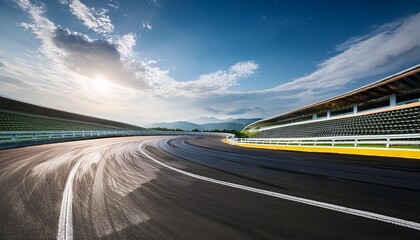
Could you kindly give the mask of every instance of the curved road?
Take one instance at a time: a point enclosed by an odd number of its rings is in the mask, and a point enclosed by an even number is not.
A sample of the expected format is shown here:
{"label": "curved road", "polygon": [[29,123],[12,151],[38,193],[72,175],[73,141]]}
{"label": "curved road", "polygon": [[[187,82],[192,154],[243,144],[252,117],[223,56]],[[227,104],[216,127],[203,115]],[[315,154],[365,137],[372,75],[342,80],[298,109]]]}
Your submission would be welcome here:
{"label": "curved road", "polygon": [[191,136],[139,137],[111,138],[69,142],[11,149],[0,151],[0,239],[254,239],[258,238],[273,239],[420,239],[420,161],[413,160],[326,154],[317,154],[241,148],[223,143],[219,138]]}

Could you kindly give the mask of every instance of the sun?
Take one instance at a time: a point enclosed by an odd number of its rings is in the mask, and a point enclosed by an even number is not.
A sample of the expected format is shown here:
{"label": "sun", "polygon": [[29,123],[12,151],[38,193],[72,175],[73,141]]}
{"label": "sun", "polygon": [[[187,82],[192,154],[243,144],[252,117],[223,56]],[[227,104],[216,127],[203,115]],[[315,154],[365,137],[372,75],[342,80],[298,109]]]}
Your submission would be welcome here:
{"label": "sun", "polygon": [[98,76],[90,81],[90,85],[91,89],[99,93],[106,93],[110,92],[111,88],[111,82],[110,82],[102,77],[100,74],[99,76]]}

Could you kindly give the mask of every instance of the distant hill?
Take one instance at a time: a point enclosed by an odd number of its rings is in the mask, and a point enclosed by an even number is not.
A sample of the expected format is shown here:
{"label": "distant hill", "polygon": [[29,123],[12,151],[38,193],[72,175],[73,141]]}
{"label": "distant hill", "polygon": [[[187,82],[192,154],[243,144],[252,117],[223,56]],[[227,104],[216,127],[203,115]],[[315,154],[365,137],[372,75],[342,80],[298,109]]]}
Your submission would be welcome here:
{"label": "distant hill", "polygon": [[221,123],[232,122],[239,123],[245,125],[247,125],[256,121],[260,120],[260,118],[249,118],[251,119],[245,118],[233,118],[221,119],[214,117],[199,117],[201,118],[196,118],[188,120],[186,121],[188,122],[200,125],[204,124],[217,123]]}
{"label": "distant hill", "polygon": [[[146,127],[151,128],[156,128],[161,127],[159,128],[178,129],[182,129],[185,131],[190,131],[196,129],[201,131],[206,130],[224,130],[222,129],[231,130],[235,130],[239,131],[243,129],[247,125],[260,119],[259,118],[247,119],[233,119],[233,118],[222,120],[217,118],[211,117],[204,117],[202,118],[191,119],[190,121],[183,121],[171,122],[165,123],[165,122],[146,125]],[[215,122],[207,122],[209,121],[217,121]]]}
{"label": "distant hill", "polygon": [[165,123],[166,122],[159,123],[155,123],[147,125],[145,126],[148,128],[159,128],[178,129],[182,129],[185,131],[190,131],[194,129],[197,129],[202,130],[200,125],[189,122],[183,121],[179,121],[175,122],[171,122]]}
{"label": "distant hill", "polygon": [[222,122],[220,123],[214,123],[202,124],[203,130],[224,130],[222,129],[231,130],[235,130],[239,131],[243,129],[245,126],[242,124],[235,122]]}

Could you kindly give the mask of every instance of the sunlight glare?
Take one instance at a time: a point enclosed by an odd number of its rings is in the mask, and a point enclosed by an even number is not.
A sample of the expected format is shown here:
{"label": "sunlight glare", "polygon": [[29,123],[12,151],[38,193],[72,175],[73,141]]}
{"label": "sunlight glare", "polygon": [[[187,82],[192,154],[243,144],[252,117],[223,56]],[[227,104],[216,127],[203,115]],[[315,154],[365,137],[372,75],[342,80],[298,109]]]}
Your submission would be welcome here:
{"label": "sunlight glare", "polygon": [[104,79],[101,75],[98,76],[90,81],[90,83],[91,89],[99,93],[108,93],[111,89],[111,82],[108,82],[110,81]]}

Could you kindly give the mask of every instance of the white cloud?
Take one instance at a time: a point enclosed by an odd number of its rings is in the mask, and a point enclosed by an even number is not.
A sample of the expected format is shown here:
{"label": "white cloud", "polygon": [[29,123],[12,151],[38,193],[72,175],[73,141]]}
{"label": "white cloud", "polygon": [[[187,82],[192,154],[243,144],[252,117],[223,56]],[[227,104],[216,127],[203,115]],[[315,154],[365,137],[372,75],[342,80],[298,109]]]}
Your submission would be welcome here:
{"label": "white cloud", "polygon": [[133,49],[136,44],[136,40],[137,38],[135,34],[131,33],[124,35],[118,39],[117,40],[116,42],[117,48],[123,58],[129,59],[130,58],[134,58],[136,55]]}
{"label": "white cloud", "polygon": [[160,7],[160,1],[158,0],[150,0],[149,3],[149,5],[154,5],[152,6]]}
{"label": "white cloud", "polygon": [[32,30],[36,35],[36,37],[40,39],[45,43],[49,42],[51,36],[51,32],[55,30],[56,25],[47,18],[43,16],[45,12],[44,6],[40,5],[35,5],[31,4],[28,0],[17,0],[16,2],[23,11],[27,12],[33,23],[21,23],[20,25],[27,29]]}
{"label": "white cloud", "polygon": [[112,8],[115,8],[113,9],[118,10],[120,5],[120,4],[119,2],[114,0],[111,0],[106,4]]}
{"label": "white cloud", "polygon": [[[104,76],[108,80],[134,90],[143,90],[149,88],[148,84],[149,80],[146,79],[150,64],[146,63],[132,61],[129,58],[135,57],[133,50],[135,43],[135,34],[128,34],[119,38],[115,37],[116,41],[96,39],[91,39],[86,35],[70,31],[57,26],[47,18],[45,16],[45,8],[31,3],[26,0],[19,0],[17,3],[21,9],[27,12],[31,20],[30,23],[20,24],[25,28],[31,30],[42,42],[39,52],[46,56],[49,62],[43,61],[43,70],[50,70],[60,75],[66,75],[71,76],[82,75],[76,79],[94,78],[99,75]],[[127,58],[132,62],[124,62]]]}
{"label": "white cloud", "polygon": [[143,21],[142,24],[142,28],[146,30],[147,31],[151,31],[153,28],[150,22],[146,21]]}
{"label": "white cloud", "polygon": [[108,15],[107,16],[108,9],[100,9],[90,8],[78,0],[68,0],[68,4],[72,13],[80,20],[82,21],[84,25],[95,32],[103,34],[110,33],[114,31],[114,27]]}
{"label": "white cloud", "polygon": [[259,66],[258,64],[257,64],[253,61],[245,61],[243,62],[239,62],[229,68],[229,72],[233,75],[234,75],[238,78],[245,78],[250,76],[254,74],[257,70]]}
{"label": "white cloud", "polygon": [[273,90],[304,89],[316,89],[341,87],[355,80],[388,72],[396,69],[403,64],[415,61],[418,57],[420,45],[420,13],[415,15],[389,23],[379,28],[372,33],[365,36],[353,38],[343,44],[338,48],[344,51],[320,64],[318,70],[308,75],[278,86]]}
{"label": "white cloud", "polygon": [[[344,86],[352,82],[369,77],[401,70],[401,66],[406,66],[412,64],[418,64],[420,52],[420,13],[381,26],[370,33],[360,37],[354,37],[339,46],[340,52],[320,64],[317,70],[307,75],[265,90],[245,91],[234,91],[222,87],[208,88],[209,92],[200,94],[206,99],[202,103],[218,109],[236,108],[256,106],[261,106],[267,115],[273,115],[335,96],[337,92],[342,91]],[[243,116],[254,116],[250,112]],[[220,77],[223,71],[217,73]],[[187,86],[192,83],[187,83],[183,84]]]}
{"label": "white cloud", "polygon": [[180,94],[192,95],[196,95],[198,93],[197,97],[204,96],[201,94],[207,94],[221,91],[225,91],[234,86],[237,85],[239,80],[246,78],[254,74],[260,66],[253,61],[245,61],[243,62],[239,62],[232,66],[226,71],[221,70],[207,74],[200,75],[198,79],[193,81],[183,82],[179,82],[169,87],[172,88]]}
{"label": "white cloud", "polygon": [[[96,39],[85,34],[77,33],[58,26],[45,16],[45,6],[33,4],[27,0],[16,0],[20,8],[29,14],[29,23],[21,23],[21,26],[33,32],[37,38],[41,40],[41,45],[38,50],[30,53],[32,58],[26,62],[4,62],[9,68],[0,68],[2,74],[8,76],[7,87],[13,86],[14,79],[25,79],[25,83],[18,80],[12,90],[17,94],[32,94],[47,102],[57,96],[65,96],[60,101],[70,109],[103,117],[109,117],[113,114],[97,107],[107,105],[122,116],[119,120],[135,123],[131,119],[145,119],[150,122],[161,120],[167,121],[176,120],[185,115],[191,118],[211,114],[227,118],[231,113],[243,117],[258,117],[272,115],[335,95],[337,90],[349,83],[367,77],[394,71],[402,66],[419,60],[420,52],[420,13],[385,25],[363,36],[351,38],[337,47],[338,52],[332,57],[322,62],[315,71],[307,75],[265,90],[251,91],[237,91],[233,90],[242,80],[255,75],[260,66],[255,61],[241,61],[226,68],[198,76],[195,80],[182,82],[172,78],[168,70],[160,68],[158,61],[141,59],[134,49],[137,39],[136,34],[112,35],[114,28],[105,11],[98,11],[87,7],[79,1],[70,1],[69,5],[73,13],[82,20],[85,26],[100,34],[104,39]],[[115,90],[108,96],[99,98],[89,88],[88,81],[98,75],[115,84]],[[152,30],[143,22],[145,29]]]}
{"label": "white cloud", "polygon": [[41,5],[36,5],[32,4],[27,0],[16,0],[16,2],[21,9],[27,13],[32,21],[32,23],[21,23],[20,25],[27,29],[31,30],[36,36],[36,37],[42,41],[41,51],[46,55],[50,57],[54,55],[59,54],[59,49],[55,48],[54,44],[52,44],[52,37],[54,30],[55,32],[56,27],[54,23],[44,16],[45,8]]}
{"label": "white cloud", "polygon": [[[136,35],[131,33],[121,36],[116,36],[108,35],[106,40],[102,39],[91,39],[89,36],[68,30],[58,26],[45,17],[45,9],[41,6],[33,4],[26,0],[17,1],[21,9],[28,13],[33,22],[21,24],[24,28],[31,30],[42,42],[40,52],[50,60],[49,64],[54,63],[49,69],[52,69],[59,74],[76,75],[81,75],[86,78],[95,78],[100,75],[108,80],[127,88],[136,91],[143,91],[152,87],[161,89],[161,85],[171,84],[175,81],[169,76],[167,71],[154,66],[157,62],[151,60],[147,61],[143,61],[137,58],[137,55],[133,49],[136,43]],[[45,64],[44,69],[48,69]]]}

